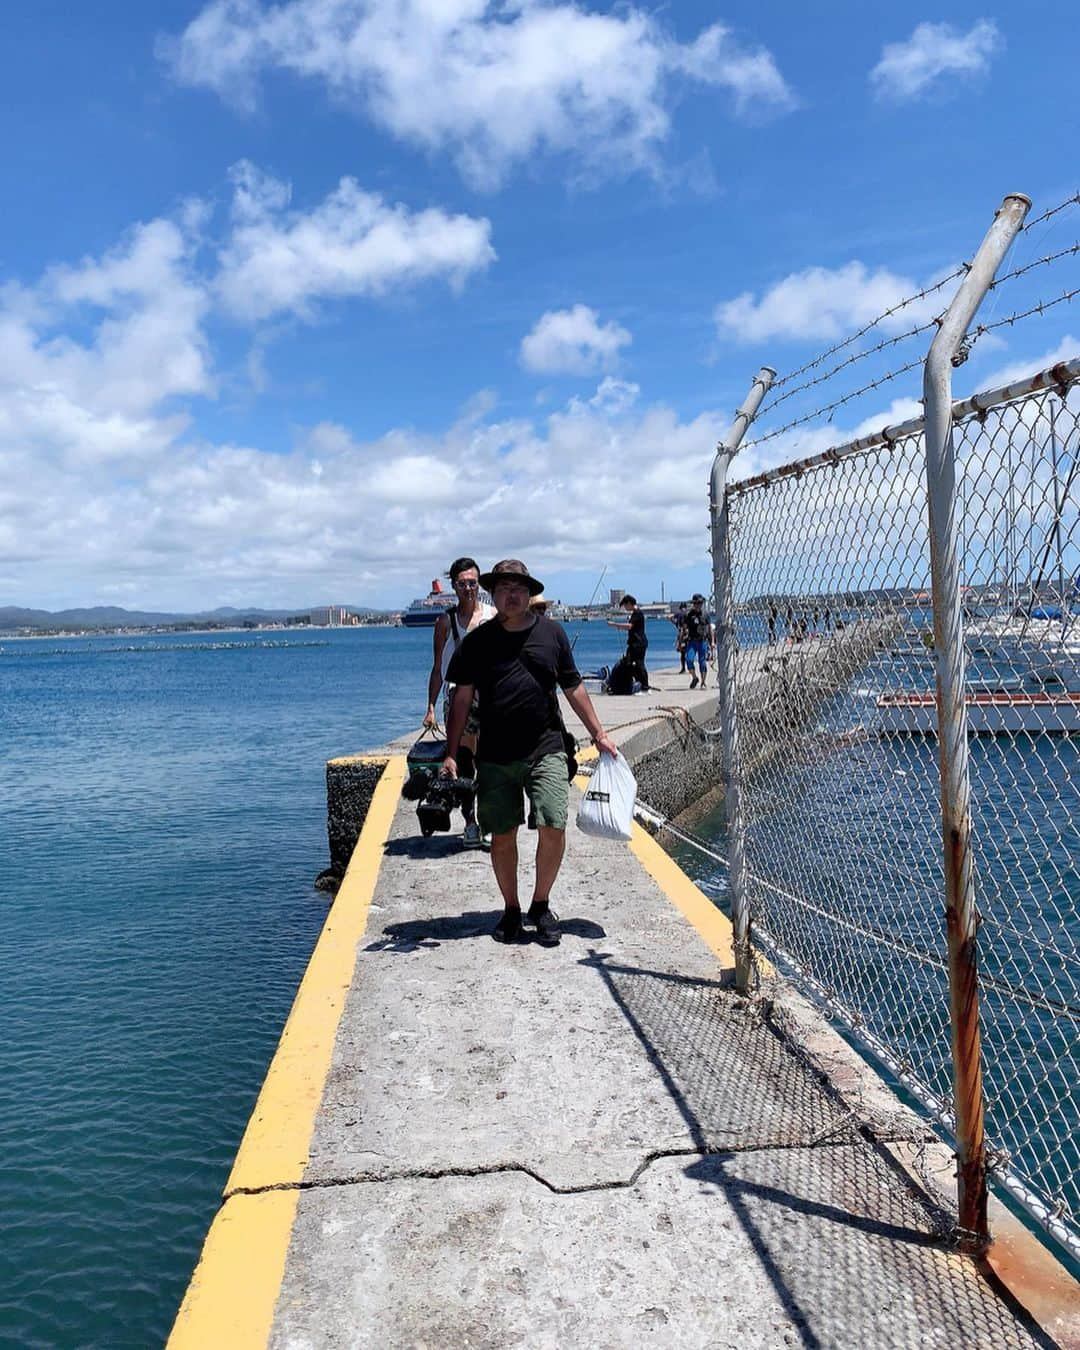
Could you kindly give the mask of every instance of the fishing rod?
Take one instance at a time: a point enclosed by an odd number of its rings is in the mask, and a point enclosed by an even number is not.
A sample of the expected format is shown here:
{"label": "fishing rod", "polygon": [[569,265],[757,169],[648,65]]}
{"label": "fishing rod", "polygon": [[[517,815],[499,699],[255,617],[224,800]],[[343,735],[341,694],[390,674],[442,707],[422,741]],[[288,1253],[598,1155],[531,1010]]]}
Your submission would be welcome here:
{"label": "fishing rod", "polygon": [[[605,576],[609,566],[605,564],[601,572],[597,582],[586,606],[587,610],[591,608],[603,582]],[[582,630],[579,628],[578,632],[574,637],[571,643],[571,651],[572,653]]]}

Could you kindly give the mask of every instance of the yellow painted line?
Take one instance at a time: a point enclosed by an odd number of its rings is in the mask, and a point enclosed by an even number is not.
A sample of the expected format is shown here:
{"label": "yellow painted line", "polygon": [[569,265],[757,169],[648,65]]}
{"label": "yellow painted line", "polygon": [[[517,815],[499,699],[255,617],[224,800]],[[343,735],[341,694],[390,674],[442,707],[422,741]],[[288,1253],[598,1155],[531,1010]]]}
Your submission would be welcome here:
{"label": "yellow painted line", "polygon": [[214,1350],[218,1347],[241,1350],[267,1345],[299,1197],[296,1190],[266,1192],[255,1196],[240,1195],[229,1198],[216,1215],[167,1344],[169,1350]]}
{"label": "yellow painted line", "polygon": [[[733,932],[730,920],[714,905],[645,829],[635,821],[633,825],[630,848],[669,900],[692,925],[725,969],[734,969]],[[591,746],[578,752],[579,763],[598,757],[598,751]],[[581,776],[575,779],[575,785],[584,793],[590,778]]]}
{"label": "yellow painted line", "polygon": [[703,893],[644,828],[635,821],[632,829],[631,850],[671,902],[693,926],[725,969],[734,969],[733,932],[731,922]]}
{"label": "yellow painted line", "polygon": [[352,755],[336,757],[327,761],[328,766],[336,766],[362,764],[372,765],[387,764],[389,756],[385,755],[377,755],[357,754]]}
{"label": "yellow painted line", "polygon": [[330,1064],[335,1035],[354,972],[356,946],[364,931],[389,829],[396,810],[405,771],[404,756],[388,760],[373,795],[367,817],[335,900],[309,964],[247,1128],[224,1193],[299,1182],[306,1168],[311,1135]]}
{"label": "yellow painted line", "polygon": [[[730,920],[693,882],[647,830],[635,821],[630,848],[669,900],[683,915],[726,969],[734,970],[733,928]],[[579,763],[598,757],[598,751],[592,746],[578,753]],[[757,960],[762,973],[773,974],[773,966],[758,952]],[[583,792],[590,780],[583,776],[575,779],[575,785]]]}
{"label": "yellow painted line", "polygon": [[[337,1029],[354,972],[356,947],[364,932],[383,854],[405,776],[405,756],[394,756],[384,762],[358,842],[305,974],[244,1135],[225,1190],[226,1199],[212,1226],[168,1343],[169,1350],[201,1350],[215,1346],[243,1347],[265,1345],[283,1275],[299,1192],[265,1188],[294,1186],[304,1178],[313,1130],[331,1060]],[[234,1194],[254,1190],[258,1195]]]}

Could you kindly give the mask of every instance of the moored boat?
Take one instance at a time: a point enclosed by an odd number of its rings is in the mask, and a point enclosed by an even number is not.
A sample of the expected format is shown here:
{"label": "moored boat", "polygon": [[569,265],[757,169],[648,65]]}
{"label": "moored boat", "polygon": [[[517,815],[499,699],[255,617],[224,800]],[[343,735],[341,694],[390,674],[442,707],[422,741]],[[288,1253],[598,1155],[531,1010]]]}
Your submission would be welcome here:
{"label": "moored boat", "polygon": [[[969,731],[980,734],[1029,733],[1071,734],[1080,731],[1080,692],[1064,690],[972,689],[966,693],[965,700]],[[881,694],[876,701],[882,731],[921,734],[938,734],[936,694],[925,691],[889,691]]]}

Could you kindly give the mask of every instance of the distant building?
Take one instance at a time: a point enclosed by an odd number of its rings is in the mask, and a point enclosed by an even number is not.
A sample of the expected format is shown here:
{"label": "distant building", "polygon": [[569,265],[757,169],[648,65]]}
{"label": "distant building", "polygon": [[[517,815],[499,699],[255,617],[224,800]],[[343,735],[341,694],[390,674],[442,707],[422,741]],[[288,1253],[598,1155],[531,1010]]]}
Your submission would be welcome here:
{"label": "distant building", "polygon": [[623,588],[611,588],[609,593],[610,597],[610,606],[615,609],[620,603],[626,593]]}
{"label": "distant building", "polygon": [[342,606],[332,606],[320,607],[310,610],[310,623],[315,626],[350,626],[356,623],[356,618],[352,615]]}

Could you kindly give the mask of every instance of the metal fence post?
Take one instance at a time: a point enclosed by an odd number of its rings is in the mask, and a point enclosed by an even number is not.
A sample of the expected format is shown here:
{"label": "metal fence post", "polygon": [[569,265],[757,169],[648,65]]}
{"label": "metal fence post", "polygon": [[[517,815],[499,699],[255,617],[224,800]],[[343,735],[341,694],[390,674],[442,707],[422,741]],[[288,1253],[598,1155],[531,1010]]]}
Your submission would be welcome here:
{"label": "metal fence post", "polygon": [[745,993],[749,991],[752,969],[750,950],[750,910],[746,871],[745,828],[738,763],[738,733],[736,713],[736,676],[737,642],[728,532],[728,506],[725,493],[727,474],[740,444],[777,372],[764,365],[758,372],[724,442],[718,445],[710,477],[710,515],[718,692],[722,735],[722,770],[725,781],[729,868],[737,991]]}
{"label": "metal fence post", "polygon": [[989,1238],[977,963],[975,889],[971,850],[970,790],[965,695],[965,656],[960,579],[955,458],[952,429],[951,368],[967,330],[1031,204],[1025,195],[1006,195],[931,345],[924,368],[925,439],[937,697],[954,1100],[958,1154],[958,1223],[972,1245],[979,1247]]}

